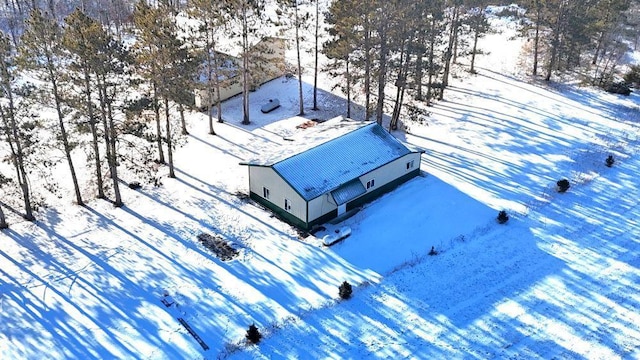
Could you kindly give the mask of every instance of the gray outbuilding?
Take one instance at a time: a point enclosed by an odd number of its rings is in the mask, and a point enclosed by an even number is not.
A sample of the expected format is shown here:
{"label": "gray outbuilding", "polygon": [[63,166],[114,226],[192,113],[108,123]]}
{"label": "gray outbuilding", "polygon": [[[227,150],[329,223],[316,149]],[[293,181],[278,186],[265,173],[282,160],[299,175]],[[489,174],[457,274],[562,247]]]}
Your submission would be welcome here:
{"label": "gray outbuilding", "polygon": [[291,224],[306,230],[335,218],[374,199],[416,176],[420,174],[420,163],[422,151],[411,150],[378,124],[369,122],[358,122],[342,118],[336,118],[319,125],[304,138],[295,142],[306,145],[304,149],[300,149],[281,152],[273,156],[241,163],[248,166],[250,197],[270,209]]}

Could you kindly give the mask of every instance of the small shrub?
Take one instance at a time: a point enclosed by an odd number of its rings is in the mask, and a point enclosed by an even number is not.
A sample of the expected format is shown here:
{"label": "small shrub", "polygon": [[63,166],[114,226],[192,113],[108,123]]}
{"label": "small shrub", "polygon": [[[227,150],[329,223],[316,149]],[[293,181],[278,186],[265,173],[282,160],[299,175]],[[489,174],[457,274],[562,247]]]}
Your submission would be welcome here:
{"label": "small shrub", "polygon": [[141,186],[140,182],[136,181],[135,181],[128,183],[128,187],[135,190],[141,188]]}
{"label": "small shrub", "polygon": [[507,214],[505,210],[501,210],[498,215],[497,218],[497,220],[499,224],[503,224],[507,222],[509,220],[509,216]]}
{"label": "small shrub", "polygon": [[339,294],[340,298],[344,299],[348,299],[351,297],[352,293],[352,286],[346,281],[344,281],[339,287]]}
{"label": "small shrub", "polygon": [[562,180],[557,181],[558,192],[563,193],[567,191],[570,187],[570,183],[569,180],[565,179],[560,179]]}
{"label": "small shrub", "polygon": [[636,86],[640,85],[640,65],[632,65],[630,69],[623,77],[624,81],[629,84]]}
{"label": "small shrub", "polygon": [[607,92],[615,94],[619,94],[623,95],[628,96],[630,95],[632,91],[628,83],[622,82],[612,82],[614,83],[605,84],[604,88]]}
{"label": "small shrub", "polygon": [[613,157],[613,155],[609,155],[606,159],[606,166],[608,167],[612,167],[612,165],[613,165],[615,161]]}
{"label": "small shrub", "polygon": [[255,344],[259,343],[260,339],[262,338],[262,334],[259,331],[255,324],[252,324],[247,331],[246,336],[247,341],[253,344]]}
{"label": "small shrub", "polygon": [[439,253],[435,250],[434,246],[432,246],[430,251],[429,251],[428,255],[433,256],[438,254]]}

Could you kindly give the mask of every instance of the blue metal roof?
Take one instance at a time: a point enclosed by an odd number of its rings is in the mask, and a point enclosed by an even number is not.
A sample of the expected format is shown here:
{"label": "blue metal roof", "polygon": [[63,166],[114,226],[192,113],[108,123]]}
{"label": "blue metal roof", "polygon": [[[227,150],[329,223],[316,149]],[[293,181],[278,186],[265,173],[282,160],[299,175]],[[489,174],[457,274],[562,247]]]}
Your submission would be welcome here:
{"label": "blue metal roof", "polygon": [[278,173],[307,201],[334,190],[347,183],[375,169],[407,154],[412,152],[377,123],[371,123],[336,138],[272,164],[272,168]]}
{"label": "blue metal roof", "polygon": [[366,189],[359,179],[354,179],[334,190],[331,193],[337,205],[341,205],[350,201],[365,193],[366,193]]}

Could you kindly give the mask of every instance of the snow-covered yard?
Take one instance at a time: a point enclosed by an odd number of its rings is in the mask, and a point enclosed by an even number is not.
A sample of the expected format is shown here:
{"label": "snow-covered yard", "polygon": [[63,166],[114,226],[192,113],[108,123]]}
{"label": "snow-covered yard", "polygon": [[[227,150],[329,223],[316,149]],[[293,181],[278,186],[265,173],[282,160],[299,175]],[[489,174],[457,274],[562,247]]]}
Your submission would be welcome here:
{"label": "snow-covered yard", "polygon": [[[297,114],[296,81],[277,79],[252,94],[252,125],[241,127],[241,98],[224,103],[225,124],[215,124],[218,136],[209,136],[206,115],[192,114],[187,144],[175,154],[177,179],[162,178],[163,187],[146,186],[138,191],[123,189],[126,206],[118,210],[98,200],[84,208],[71,206],[49,210],[35,223],[16,223],[0,234],[0,351],[3,359],[118,358],[176,359],[181,358],[585,358],[595,359],[640,358],[640,209],[636,201],[640,195],[640,96],[619,97],[588,89],[521,81],[515,72],[521,40],[512,40],[509,30],[483,39],[482,45],[496,52],[478,58],[478,75],[453,79],[445,100],[433,106],[427,124],[410,124],[408,133],[393,133],[408,143],[426,149],[421,166],[425,173],[386,195],[335,227],[349,226],[352,236],[329,248],[321,246],[322,233],[305,238],[238,193],[248,191],[246,168],[238,163],[289,144],[284,138],[299,132],[300,119],[285,120]],[[200,233],[219,234],[239,248],[240,255],[228,263],[219,260],[197,241]],[[324,119],[344,113],[342,101],[323,92],[320,112],[310,112],[307,117]],[[259,345],[244,346],[244,334],[254,322],[265,336]],[[338,301],[338,286],[345,280],[354,285],[353,299]],[[267,115],[260,113],[260,104],[277,97],[283,106]],[[176,319],[183,317],[209,348],[205,351]],[[565,194],[555,192],[556,180],[567,177],[573,186]],[[505,208],[512,219],[502,226],[494,218]],[[604,159],[612,153],[617,161],[611,169],[605,166]],[[167,308],[161,301],[166,291],[175,303]],[[440,253],[427,256],[432,246]]]}

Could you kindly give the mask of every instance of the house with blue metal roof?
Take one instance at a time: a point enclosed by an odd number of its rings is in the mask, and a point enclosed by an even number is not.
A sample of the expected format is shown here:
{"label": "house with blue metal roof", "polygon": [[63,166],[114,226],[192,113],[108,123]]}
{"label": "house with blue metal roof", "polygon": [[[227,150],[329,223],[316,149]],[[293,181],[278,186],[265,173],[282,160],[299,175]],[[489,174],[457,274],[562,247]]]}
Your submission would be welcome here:
{"label": "house with blue metal roof", "polygon": [[[240,164],[248,166],[249,176],[250,197],[270,209],[293,225],[306,230],[335,218],[376,198],[419,174],[422,151],[411,150],[378,124],[369,122],[357,122],[349,119],[337,118],[319,125],[307,136],[293,142],[303,146],[295,150],[285,149],[276,154]],[[291,148],[296,148],[296,144],[292,144]]]}

